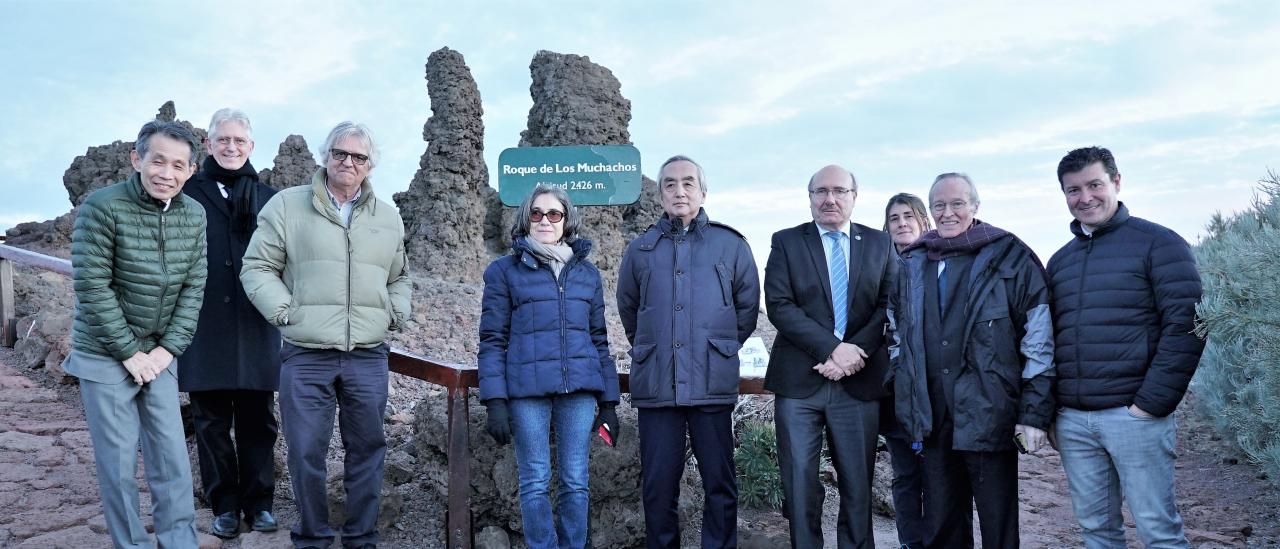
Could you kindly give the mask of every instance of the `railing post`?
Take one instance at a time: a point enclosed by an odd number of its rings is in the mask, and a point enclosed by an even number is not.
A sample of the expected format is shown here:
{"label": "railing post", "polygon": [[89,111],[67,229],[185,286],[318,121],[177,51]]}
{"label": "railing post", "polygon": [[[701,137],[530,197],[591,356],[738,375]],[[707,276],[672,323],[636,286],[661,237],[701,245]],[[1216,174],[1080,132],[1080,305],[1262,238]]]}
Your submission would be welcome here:
{"label": "railing post", "polygon": [[9,259],[0,258],[0,343],[7,347],[13,347],[16,342],[16,317],[14,301],[13,268],[13,264]]}
{"label": "railing post", "polygon": [[468,392],[466,387],[451,386],[447,391],[448,407],[448,455],[447,459],[449,470],[448,501],[448,537],[447,544],[450,549],[472,549],[472,533],[470,501],[471,456],[469,450]]}

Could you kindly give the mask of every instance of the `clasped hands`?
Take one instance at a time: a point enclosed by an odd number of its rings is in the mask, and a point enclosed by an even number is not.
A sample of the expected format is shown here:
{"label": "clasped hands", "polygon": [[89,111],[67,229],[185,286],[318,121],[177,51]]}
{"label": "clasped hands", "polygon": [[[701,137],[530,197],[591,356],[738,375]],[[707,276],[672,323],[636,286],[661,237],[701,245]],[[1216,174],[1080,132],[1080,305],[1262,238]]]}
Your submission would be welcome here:
{"label": "clasped hands", "polygon": [[830,380],[835,381],[858,372],[866,365],[865,360],[869,355],[857,345],[841,341],[826,361],[813,367],[819,374]]}
{"label": "clasped hands", "polygon": [[166,349],[157,345],[149,354],[139,351],[122,363],[135,382],[141,385],[151,382],[172,363],[174,356]]}

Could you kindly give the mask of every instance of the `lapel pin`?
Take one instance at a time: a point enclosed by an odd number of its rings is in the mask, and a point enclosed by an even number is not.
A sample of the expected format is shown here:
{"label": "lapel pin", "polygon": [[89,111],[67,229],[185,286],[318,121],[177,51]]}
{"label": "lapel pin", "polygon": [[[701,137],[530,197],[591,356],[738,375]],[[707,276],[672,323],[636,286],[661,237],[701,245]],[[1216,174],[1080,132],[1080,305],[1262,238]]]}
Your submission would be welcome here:
{"label": "lapel pin", "polygon": [[854,238],[856,240],[861,240],[861,235],[855,235]]}

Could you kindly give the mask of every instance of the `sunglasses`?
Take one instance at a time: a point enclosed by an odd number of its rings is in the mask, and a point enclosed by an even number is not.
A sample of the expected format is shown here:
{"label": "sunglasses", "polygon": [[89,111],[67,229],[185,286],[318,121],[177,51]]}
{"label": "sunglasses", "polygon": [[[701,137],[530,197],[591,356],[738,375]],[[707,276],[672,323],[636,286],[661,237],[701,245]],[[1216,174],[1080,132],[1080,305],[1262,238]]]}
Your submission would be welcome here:
{"label": "sunglasses", "polygon": [[363,154],[355,153],[335,148],[330,148],[330,155],[332,159],[340,163],[344,162],[350,157],[354,165],[363,165],[367,163],[369,159],[369,156]]}
{"label": "sunglasses", "polygon": [[545,218],[551,223],[558,223],[563,220],[565,213],[558,210],[551,210],[545,213],[538,209],[532,209],[530,213],[530,218],[533,223],[539,223]]}

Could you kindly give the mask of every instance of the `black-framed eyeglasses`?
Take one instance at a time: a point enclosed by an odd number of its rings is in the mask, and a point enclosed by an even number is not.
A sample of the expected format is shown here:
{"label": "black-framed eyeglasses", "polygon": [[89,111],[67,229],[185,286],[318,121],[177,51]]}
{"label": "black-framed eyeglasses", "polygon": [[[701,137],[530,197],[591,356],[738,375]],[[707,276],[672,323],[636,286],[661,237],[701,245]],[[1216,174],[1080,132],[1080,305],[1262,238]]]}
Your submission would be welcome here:
{"label": "black-framed eyeglasses", "polygon": [[848,188],[820,188],[818,189],[810,190],[809,194],[813,196],[819,196],[824,197],[829,195],[838,198],[843,198],[850,195],[855,190]]}
{"label": "black-framed eyeglasses", "polygon": [[355,165],[365,165],[369,160],[369,156],[363,154],[355,153],[335,148],[330,148],[330,154],[331,158],[340,163],[346,161],[349,157]]}
{"label": "black-framed eyeglasses", "polygon": [[530,218],[533,223],[539,223],[545,218],[551,223],[558,223],[563,220],[565,214],[561,211],[553,209],[545,213],[538,209],[532,209],[530,212]]}

